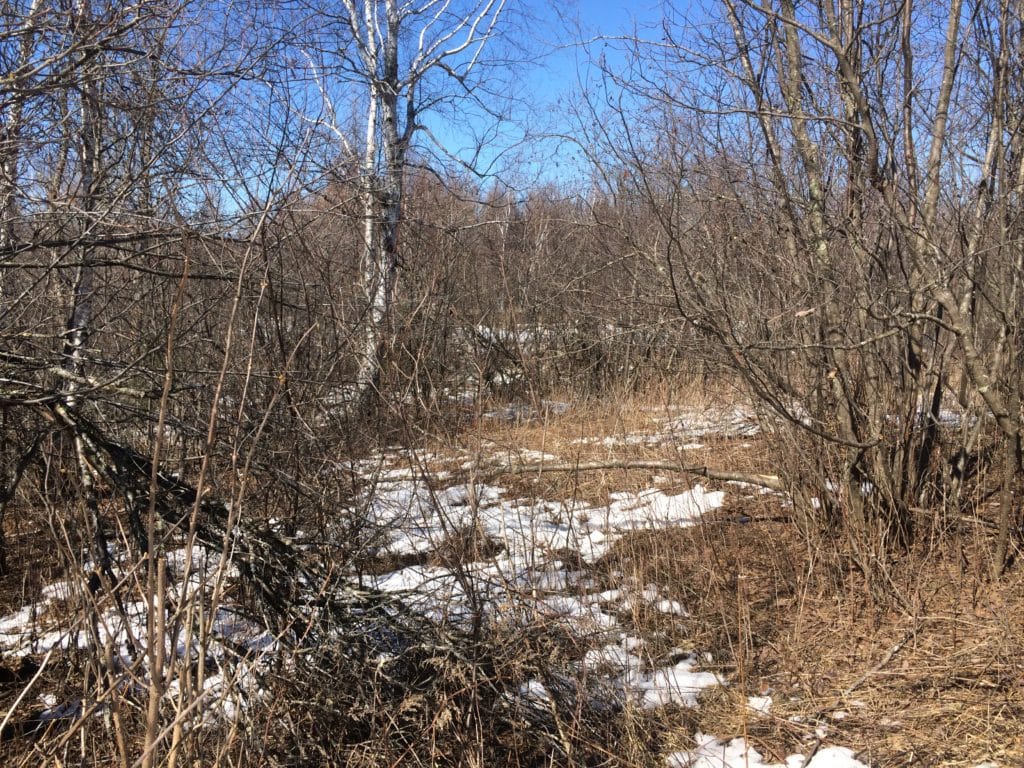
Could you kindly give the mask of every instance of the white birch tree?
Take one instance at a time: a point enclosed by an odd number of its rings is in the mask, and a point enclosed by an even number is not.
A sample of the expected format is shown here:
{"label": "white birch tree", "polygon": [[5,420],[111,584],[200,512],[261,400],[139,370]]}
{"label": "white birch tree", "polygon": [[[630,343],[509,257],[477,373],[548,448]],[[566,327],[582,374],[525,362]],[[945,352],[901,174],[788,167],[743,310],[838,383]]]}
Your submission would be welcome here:
{"label": "white birch tree", "polygon": [[363,93],[359,102],[366,107],[362,148],[354,148],[343,131],[333,128],[349,158],[361,154],[358,189],[362,219],[361,275],[366,309],[361,330],[353,401],[357,412],[365,412],[377,396],[382,367],[390,340],[395,289],[402,257],[399,244],[404,178],[416,133],[426,130],[421,117],[449,99],[480,99],[482,55],[505,13],[507,0],[424,0],[415,3],[398,0],[343,0],[344,12],[343,28],[352,48],[339,54],[342,75]]}

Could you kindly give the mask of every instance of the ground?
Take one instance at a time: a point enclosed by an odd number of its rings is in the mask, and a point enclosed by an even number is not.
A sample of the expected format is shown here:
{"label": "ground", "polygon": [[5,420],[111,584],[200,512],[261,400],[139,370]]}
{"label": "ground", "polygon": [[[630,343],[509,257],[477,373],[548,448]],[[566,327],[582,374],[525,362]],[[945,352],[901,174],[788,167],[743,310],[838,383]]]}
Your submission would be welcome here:
{"label": "ground", "polygon": [[[382,451],[359,461],[360,490],[351,503],[373,522],[356,578],[367,587],[396,595],[441,625],[479,624],[522,643],[507,653],[522,706],[552,711],[564,705],[564,687],[575,686],[631,724],[618,730],[615,760],[679,766],[964,766],[1010,766],[1024,763],[1021,717],[1024,713],[1024,576],[1016,566],[995,584],[987,576],[988,531],[971,520],[953,526],[948,542],[897,556],[891,571],[904,600],[885,602],[865,588],[853,564],[809,552],[795,525],[793,502],[782,494],[745,484],[699,480],[678,472],[628,469],[629,461],[651,459],[761,473],[771,471],[754,412],[729,400],[678,403],[663,394],[593,403],[525,403],[481,412],[471,428],[451,439]],[[81,711],[81,700],[64,675],[74,651],[87,645],[66,611],[78,588],[45,558],[45,531],[24,522],[7,523],[12,565],[0,595],[0,704],[6,712],[3,748],[21,756],[32,735]],[[234,610],[230,584],[213,614],[214,659],[221,664],[207,676],[215,718],[236,719],[259,698],[246,681],[277,648],[276,640],[250,616]],[[145,636],[146,604],[103,605],[105,638],[131,667],[133,637]],[[217,569],[209,554],[195,549],[192,587],[203,590]],[[622,465],[601,471],[540,473],[537,466],[599,461]],[[172,573],[183,573],[186,550],[171,550]],[[228,653],[243,659],[227,670]],[[181,694],[173,680],[164,696]]]}

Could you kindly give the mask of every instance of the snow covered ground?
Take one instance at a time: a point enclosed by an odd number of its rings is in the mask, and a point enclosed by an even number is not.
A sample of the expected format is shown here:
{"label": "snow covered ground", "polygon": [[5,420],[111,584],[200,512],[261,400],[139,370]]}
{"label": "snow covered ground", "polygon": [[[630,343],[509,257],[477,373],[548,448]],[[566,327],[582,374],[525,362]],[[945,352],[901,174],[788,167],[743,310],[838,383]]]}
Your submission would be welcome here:
{"label": "snow covered ground", "polygon": [[864,764],[855,759],[853,751],[843,747],[826,747],[818,749],[808,761],[804,755],[792,755],[786,758],[785,763],[766,763],[759,752],[748,745],[742,737],[726,741],[698,732],[695,736],[696,746],[693,750],[674,753],[667,758],[666,764],[672,768],[862,768]]}
{"label": "snow covered ground", "polygon": [[[520,499],[497,485],[440,482],[436,472],[430,483],[401,466],[424,466],[422,454],[414,464],[400,448],[363,465],[372,482],[351,511],[367,515],[372,529],[384,533],[373,542],[382,562],[413,556],[416,564],[362,577],[365,585],[399,595],[437,621],[465,622],[475,610],[496,618],[540,620],[575,632],[588,647],[577,668],[603,680],[603,688],[620,703],[653,709],[671,704],[695,708],[700,691],[727,683],[708,668],[713,661],[700,648],[681,648],[655,662],[646,651],[649,639],[637,636],[625,620],[638,607],[676,621],[686,621],[688,607],[671,598],[662,584],[637,584],[624,574],[617,585],[595,583],[584,566],[597,562],[624,533],[692,525],[725,501],[726,492],[711,490],[699,483],[680,493],[667,493],[657,488],[611,494],[607,504],[596,505],[570,500]],[[230,719],[256,691],[245,690],[261,659],[275,649],[275,637],[225,602],[212,613],[213,648],[206,649],[215,663],[205,683],[211,701],[219,702],[221,716]],[[88,645],[90,635],[80,626],[60,626],[56,618],[62,603],[72,597],[73,586],[66,581],[46,586],[39,601],[0,619],[0,653],[15,657]],[[698,768],[860,768],[850,749],[823,746],[807,761],[797,754],[781,764],[769,764],[742,739],[721,739],[697,733],[695,749],[668,755],[665,765]],[[735,410],[673,413],[657,437],[685,443],[707,435],[743,437],[757,433],[751,414]],[[147,604],[133,603],[106,609],[99,622],[101,641],[114,647],[126,666],[131,666],[145,643]],[[198,548],[169,553],[173,598],[180,598],[182,589],[205,589],[216,575],[216,557]],[[432,555],[466,535],[477,538],[479,546],[450,561]],[[526,701],[545,702],[550,694],[540,680],[523,680],[520,694]],[[758,716],[770,717],[771,699],[750,701]],[[173,652],[181,656],[194,652],[177,640]],[[750,495],[754,490],[734,484],[727,492]],[[45,699],[39,700],[52,709],[69,704]],[[527,457],[536,461],[558,459],[539,454]],[[166,695],[177,696],[177,681],[173,681]]]}

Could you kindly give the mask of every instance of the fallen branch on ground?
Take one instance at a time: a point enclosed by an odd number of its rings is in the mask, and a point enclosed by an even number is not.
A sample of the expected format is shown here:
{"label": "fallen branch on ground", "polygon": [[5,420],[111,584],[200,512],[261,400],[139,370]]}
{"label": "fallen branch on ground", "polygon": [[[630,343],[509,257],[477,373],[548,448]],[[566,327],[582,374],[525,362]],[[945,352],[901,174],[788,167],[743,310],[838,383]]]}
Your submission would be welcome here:
{"label": "fallen branch on ground", "polygon": [[670,461],[660,460],[618,460],[611,461],[568,463],[521,464],[482,465],[474,470],[477,475],[488,475],[569,472],[582,472],[612,470],[653,470],[694,475],[716,480],[747,483],[776,491],[785,491],[782,479],[776,475],[715,469],[704,466],[687,467]]}

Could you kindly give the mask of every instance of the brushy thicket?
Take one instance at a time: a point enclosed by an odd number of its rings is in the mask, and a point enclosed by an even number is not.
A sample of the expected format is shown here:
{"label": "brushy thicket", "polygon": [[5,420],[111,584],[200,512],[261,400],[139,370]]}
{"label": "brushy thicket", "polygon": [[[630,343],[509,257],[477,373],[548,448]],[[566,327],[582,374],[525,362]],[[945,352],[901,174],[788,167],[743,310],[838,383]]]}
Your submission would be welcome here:
{"label": "brushy thicket", "polygon": [[[497,547],[471,529],[455,531],[433,556],[457,572],[471,601],[463,621],[440,621],[400,598],[359,586],[359,575],[382,570],[383,531],[372,513],[375,462],[384,446],[467,450],[475,468],[492,461],[485,411],[508,408],[558,433],[558,402],[593,417],[576,435],[619,429],[623,403],[741,403],[757,413],[762,431],[752,454],[723,449],[706,457],[711,469],[763,476],[783,491],[755,522],[768,551],[739,535],[680,534],[713,569],[666,557],[661,542],[631,536],[589,575],[679,568],[671,587],[701,607],[693,626],[657,627],[682,645],[699,636],[746,692],[760,675],[808,701],[818,719],[870,680],[836,661],[844,682],[784,681],[786,663],[808,669],[803,633],[819,638],[845,607],[890,630],[866,640],[860,671],[882,669],[913,641],[933,649],[976,629],[979,643],[964,663],[1006,707],[955,732],[966,744],[985,728],[1009,744],[1019,682],[1015,645],[997,642],[1018,602],[1024,253],[1019,212],[1024,183],[1022,9],[996,0],[952,4],[942,18],[908,4],[723,3],[719,17],[691,27],[669,12],[659,45],[619,39],[621,71],[608,70],[574,108],[586,180],[520,190],[437,169],[413,139],[425,75],[404,80],[409,135],[370,123],[368,157],[341,141],[329,80],[355,103],[395,110],[387,60],[378,79],[361,79],[347,47],[363,28],[341,13],[253,4],[253,28],[214,28],[186,3],[10,3],[1,10],[0,54],[9,75],[0,85],[0,606],[6,615],[35,600],[50,581],[66,581],[40,628],[74,633],[77,650],[0,660],[1,757],[7,764],[228,765],[653,765],[697,724],[684,710],[656,716],[615,699],[579,671],[584,642],[567,627],[531,616],[501,622],[474,595],[468,564]],[[931,649],[918,688],[969,687],[972,719],[990,700]],[[264,631],[259,652],[224,641],[225,606]],[[550,499],[621,490],[570,472],[546,488]],[[144,630],[121,659],[104,624],[142,615]],[[420,17],[385,15],[391,40],[414,39]],[[554,697],[542,706],[521,694],[524,681],[541,680]],[[300,58],[315,70],[298,92],[287,88]],[[931,760],[956,760],[933,739],[924,750]],[[316,89],[331,109],[303,113]],[[750,562],[772,575],[755,591]],[[470,109],[486,100],[464,77]],[[798,737],[780,725],[771,737],[793,745]],[[679,458],[622,453],[617,462]],[[533,438],[524,424],[507,445]],[[880,755],[907,754],[888,741]]]}

